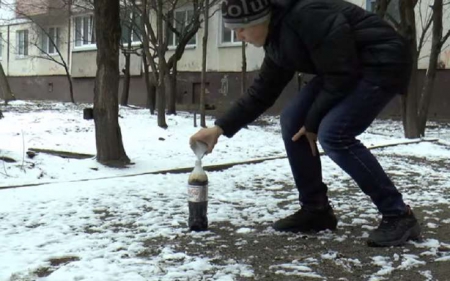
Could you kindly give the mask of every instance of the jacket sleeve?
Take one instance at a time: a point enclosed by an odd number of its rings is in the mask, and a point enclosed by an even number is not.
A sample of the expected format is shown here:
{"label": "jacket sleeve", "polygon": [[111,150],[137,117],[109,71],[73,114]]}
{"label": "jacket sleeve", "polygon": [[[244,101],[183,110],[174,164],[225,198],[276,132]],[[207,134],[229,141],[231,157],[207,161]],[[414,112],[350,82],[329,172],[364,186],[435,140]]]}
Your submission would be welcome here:
{"label": "jacket sleeve", "polygon": [[305,123],[305,127],[307,131],[317,133],[322,118],[327,114],[329,110],[345,97],[354,87],[358,79],[359,68],[357,54],[353,32],[345,16],[341,13],[333,11],[331,7],[318,3],[313,3],[297,12],[291,23],[308,49],[317,72],[323,79],[323,88],[318,94],[307,115]]}
{"label": "jacket sleeve", "polygon": [[223,129],[225,137],[231,137],[239,131],[244,126],[252,122],[274,104],[284,88],[293,77],[294,71],[285,69],[275,64],[266,54],[258,75],[255,79],[252,85],[248,88],[247,92],[236,101],[233,104],[226,112],[223,116],[215,121],[215,124]]}

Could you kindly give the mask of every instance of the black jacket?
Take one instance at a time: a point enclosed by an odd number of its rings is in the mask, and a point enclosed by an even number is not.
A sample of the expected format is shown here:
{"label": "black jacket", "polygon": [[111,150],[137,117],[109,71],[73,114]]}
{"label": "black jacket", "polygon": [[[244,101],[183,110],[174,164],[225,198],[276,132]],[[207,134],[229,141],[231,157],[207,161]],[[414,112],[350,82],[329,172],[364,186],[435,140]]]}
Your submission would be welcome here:
{"label": "black jacket", "polygon": [[215,124],[222,128],[226,136],[231,137],[244,126],[253,121],[274,104],[284,88],[292,78],[295,72],[314,74],[323,77],[323,87],[309,111],[304,125],[309,132],[317,132],[320,122],[330,109],[348,94],[361,78],[394,92],[402,92],[407,86],[410,73],[411,58],[408,46],[402,37],[387,23],[377,16],[353,4],[340,0],[279,0],[274,4],[268,36],[264,47],[265,55],[259,74],[245,95],[235,102],[222,118],[217,119]]}

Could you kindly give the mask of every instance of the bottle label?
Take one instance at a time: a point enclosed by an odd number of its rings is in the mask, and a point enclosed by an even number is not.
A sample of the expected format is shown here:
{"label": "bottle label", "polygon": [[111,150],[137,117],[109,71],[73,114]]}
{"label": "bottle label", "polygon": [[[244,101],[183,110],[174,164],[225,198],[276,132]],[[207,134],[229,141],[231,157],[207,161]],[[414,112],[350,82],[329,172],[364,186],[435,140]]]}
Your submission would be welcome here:
{"label": "bottle label", "polygon": [[208,190],[207,186],[197,186],[189,185],[188,188],[188,201],[191,202],[203,202],[207,201],[208,195]]}

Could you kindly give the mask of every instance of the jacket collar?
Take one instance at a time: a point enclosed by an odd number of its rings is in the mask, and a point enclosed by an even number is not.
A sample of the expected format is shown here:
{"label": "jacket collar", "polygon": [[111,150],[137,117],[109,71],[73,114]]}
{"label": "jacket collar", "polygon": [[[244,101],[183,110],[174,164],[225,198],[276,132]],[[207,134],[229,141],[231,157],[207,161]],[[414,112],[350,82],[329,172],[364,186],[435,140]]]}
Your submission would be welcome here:
{"label": "jacket collar", "polygon": [[271,0],[272,8],[272,10],[270,20],[268,34],[263,48],[267,47],[279,27],[283,19],[290,10],[292,6],[302,0]]}

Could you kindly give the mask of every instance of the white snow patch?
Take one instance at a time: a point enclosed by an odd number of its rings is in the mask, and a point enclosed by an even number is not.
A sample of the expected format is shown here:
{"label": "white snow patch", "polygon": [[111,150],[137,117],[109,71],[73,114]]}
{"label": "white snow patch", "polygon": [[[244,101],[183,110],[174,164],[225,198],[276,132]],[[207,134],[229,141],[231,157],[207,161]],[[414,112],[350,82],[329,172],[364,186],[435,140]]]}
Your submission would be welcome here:
{"label": "white snow patch", "polygon": [[250,233],[254,231],[254,229],[250,228],[239,228],[236,232],[240,234],[245,234]]}
{"label": "white snow patch", "polygon": [[431,222],[427,223],[427,227],[430,228],[435,229],[439,227],[439,225],[435,223],[429,223]]}
{"label": "white snow patch", "polygon": [[436,261],[450,261],[450,254],[447,255],[436,259],[434,260]]}
{"label": "white snow patch", "polygon": [[297,260],[295,260],[291,263],[286,263],[274,265],[270,266],[269,269],[275,271],[276,274],[284,275],[289,276],[298,276],[323,279],[323,277],[313,271],[309,266],[309,264],[314,264],[318,261],[317,260],[312,258],[309,258],[304,261],[306,262],[301,262]]}
{"label": "white snow patch", "polygon": [[382,268],[376,272],[372,277],[377,278],[381,276],[387,275],[391,273],[394,269],[391,262],[389,257],[381,256],[373,256],[375,257],[371,257],[372,261],[372,265],[373,264]]}
{"label": "white snow patch", "polygon": [[416,267],[420,265],[424,265],[427,263],[418,259],[420,258],[416,255],[408,254],[404,254],[403,257],[403,261],[402,259],[401,265],[398,266],[397,269],[408,270],[412,268]]}
{"label": "white snow patch", "polygon": [[424,280],[429,281],[433,280],[433,278],[432,274],[430,270],[427,270],[423,271],[419,271],[419,274],[425,277],[426,279]]}

